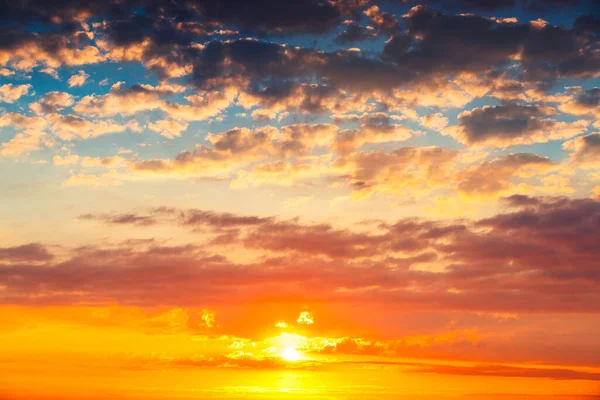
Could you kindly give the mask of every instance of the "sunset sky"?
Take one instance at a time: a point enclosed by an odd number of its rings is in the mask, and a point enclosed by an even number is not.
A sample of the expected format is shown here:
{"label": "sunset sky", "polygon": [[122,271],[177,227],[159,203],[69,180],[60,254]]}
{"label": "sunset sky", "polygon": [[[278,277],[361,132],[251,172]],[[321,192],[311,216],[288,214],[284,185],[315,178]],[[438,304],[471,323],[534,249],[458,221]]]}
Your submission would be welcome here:
{"label": "sunset sky", "polygon": [[600,396],[600,3],[595,0],[110,0],[0,0],[0,400],[346,399],[351,400],[599,400]]}

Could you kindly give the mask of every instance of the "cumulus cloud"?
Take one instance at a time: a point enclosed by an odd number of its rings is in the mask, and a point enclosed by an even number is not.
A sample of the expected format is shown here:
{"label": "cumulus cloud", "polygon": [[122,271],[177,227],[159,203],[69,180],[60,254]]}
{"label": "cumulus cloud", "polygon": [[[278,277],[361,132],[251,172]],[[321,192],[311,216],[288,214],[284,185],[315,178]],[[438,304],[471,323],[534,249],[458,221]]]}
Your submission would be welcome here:
{"label": "cumulus cloud", "polygon": [[442,131],[448,124],[448,119],[441,113],[432,114],[426,115],[420,118],[420,123],[425,127],[437,131]]}
{"label": "cumulus cloud", "polygon": [[27,154],[37,150],[43,147],[51,147],[55,142],[46,133],[36,130],[29,129],[18,133],[15,135],[8,141],[1,144],[0,153],[1,156],[14,158],[24,154]]}
{"label": "cumulus cloud", "polygon": [[457,174],[458,191],[471,195],[497,195],[502,193],[512,187],[511,179],[517,177],[525,178],[543,174],[548,172],[557,167],[550,159],[527,153],[516,153],[500,157],[491,161],[486,161],[480,164],[466,169]]}
{"label": "cumulus cloud", "polygon": [[377,191],[404,193],[408,192],[423,193],[428,193],[432,190],[446,185],[451,174],[453,160],[457,156],[454,151],[437,147],[404,147],[391,152],[378,151],[372,152],[362,152],[354,153],[335,161],[334,166],[347,173],[344,177],[355,191],[357,196],[365,196]]}
{"label": "cumulus cloud", "polygon": [[7,39],[0,47],[0,64],[10,64],[15,70],[24,71],[30,71],[38,65],[43,65],[46,73],[63,65],[72,66],[80,66],[102,62],[106,59],[97,47],[90,45],[86,33],[76,32],[44,32],[39,34],[26,30],[3,29],[3,34]]}
{"label": "cumulus cloud", "polygon": [[54,165],[63,166],[68,166],[75,165],[79,162],[80,158],[78,155],[74,154],[68,154],[64,156],[59,155],[55,155],[52,160]]}
{"label": "cumulus cloud", "polygon": [[5,113],[0,118],[0,128],[7,127],[11,127],[18,131],[8,142],[3,142],[0,151],[0,155],[7,157],[16,157],[37,150],[43,146],[52,146],[53,140],[44,130],[46,126],[46,122],[43,118],[26,116],[18,113]]}
{"label": "cumulus cloud", "polygon": [[240,93],[237,103],[247,109],[259,107],[253,111],[253,116],[265,118],[274,118],[277,114],[289,111],[293,111],[304,114],[314,114],[332,112],[340,113],[366,111],[368,107],[364,104],[365,96],[356,96],[326,84],[308,84],[276,83],[259,90],[250,90]]}
{"label": "cumulus cloud", "polygon": [[163,97],[181,92],[181,87],[169,85],[159,85],[155,87],[150,85],[141,85],[137,84],[127,88],[120,82],[113,85],[109,93],[100,96],[92,95],[85,96],[72,108],[79,114],[96,117],[105,117],[117,115],[133,115],[137,113],[156,110],[162,111],[173,119],[189,121],[203,120],[216,115],[229,106],[235,97],[233,90],[207,92],[202,95],[191,95],[184,97],[188,102],[184,104],[169,102]]}
{"label": "cumulus cloud", "polygon": [[76,74],[72,75],[68,80],[69,87],[79,87],[84,85],[86,81],[89,76],[85,71],[81,70]]}
{"label": "cumulus cloud", "polygon": [[11,69],[4,68],[0,68],[0,76],[5,77],[7,77],[15,75],[15,72],[10,70]]}
{"label": "cumulus cloud", "polygon": [[40,72],[48,75],[57,80],[61,79],[60,78],[56,69],[52,68],[42,68],[44,69],[40,69]]}
{"label": "cumulus cloud", "polygon": [[458,116],[459,124],[446,129],[444,133],[450,135],[460,142],[477,147],[508,147],[523,144],[543,143],[553,140],[567,139],[585,132],[589,124],[583,120],[570,123],[554,121],[550,118],[556,114],[556,110],[550,107],[537,105],[522,105],[515,103],[508,103],[496,106],[486,106],[463,112]]}
{"label": "cumulus cloud", "polygon": [[[404,65],[433,73],[482,72],[517,59],[525,70],[525,80],[551,80],[556,78],[558,74],[585,77],[593,77],[598,73],[593,66],[599,63],[597,55],[591,48],[581,52],[581,43],[594,43],[595,39],[579,35],[572,31],[547,24],[525,24],[509,23],[470,14],[446,15],[425,6],[415,6],[403,17],[409,24],[409,33],[394,36],[386,45],[384,55]],[[420,37],[418,50],[413,50],[410,44],[414,37]],[[550,48],[545,44],[551,42],[555,44]],[[584,67],[580,62],[589,63]]]}
{"label": "cumulus cloud", "polygon": [[577,116],[588,117],[596,119],[600,119],[600,87],[595,87],[587,90],[583,90],[579,89],[578,93],[571,99],[560,106],[560,110],[567,113],[577,115]]}
{"label": "cumulus cloud", "polygon": [[128,89],[122,87],[120,82],[112,86],[109,93],[101,96],[89,95],[82,98],[73,108],[75,112],[84,115],[103,117],[111,116],[119,114],[124,115],[131,115],[143,111],[158,109],[164,104],[160,97],[160,93],[152,89],[149,89],[140,85],[136,85]]}
{"label": "cumulus cloud", "polygon": [[585,136],[579,137],[570,141],[564,142],[563,147],[564,149],[571,152],[570,161],[576,165],[583,168],[600,168],[600,134],[596,133]]}
{"label": "cumulus cloud", "polygon": [[357,149],[366,144],[373,143],[381,143],[407,140],[419,132],[415,132],[404,126],[399,124],[394,124],[388,115],[383,113],[364,114],[360,119],[360,127],[357,129],[345,130],[336,135],[332,144],[332,149],[337,152],[342,153],[348,153]]}
{"label": "cumulus cloud", "polygon": [[13,103],[21,98],[22,96],[27,95],[31,87],[32,86],[28,84],[18,85],[7,84],[0,86],[0,102],[9,103]]}
{"label": "cumulus cloud", "polygon": [[272,126],[266,126],[254,129],[244,128],[234,128],[228,131],[207,135],[206,139],[213,147],[198,145],[191,151],[181,151],[174,160],[167,160],[161,159],[133,161],[130,165],[131,170],[141,173],[167,174],[174,173],[201,176],[215,176],[222,172],[231,171],[258,160],[283,159],[310,154],[315,147],[327,145],[338,128],[334,125],[328,124],[293,124],[278,129]]}
{"label": "cumulus cloud", "polygon": [[71,94],[64,92],[53,91],[45,94],[37,101],[29,104],[29,108],[37,114],[47,114],[56,113],[74,104],[73,96]]}
{"label": "cumulus cloud", "polygon": [[395,16],[388,12],[384,12],[380,10],[378,6],[374,5],[369,8],[363,12],[365,16],[367,16],[374,27],[383,32],[388,33],[395,33],[399,28],[398,22]]}
{"label": "cumulus cloud", "polygon": [[123,132],[127,130],[138,131],[140,130],[139,124],[134,120],[124,123],[119,123],[113,120],[89,120],[73,115],[64,115],[54,113],[46,116],[49,125],[49,129],[59,138],[66,141],[77,139],[88,139],[97,137],[103,135]]}
{"label": "cumulus cloud", "polygon": [[169,139],[181,136],[181,133],[188,129],[189,124],[188,123],[171,119],[161,120],[151,123],[147,125],[149,129],[154,131]]}

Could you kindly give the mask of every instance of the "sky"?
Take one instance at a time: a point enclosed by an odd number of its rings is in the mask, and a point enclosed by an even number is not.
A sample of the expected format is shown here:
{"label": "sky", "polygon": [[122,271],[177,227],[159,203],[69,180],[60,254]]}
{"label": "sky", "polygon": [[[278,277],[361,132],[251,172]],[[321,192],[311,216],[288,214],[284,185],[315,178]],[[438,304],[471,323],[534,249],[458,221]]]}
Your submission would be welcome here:
{"label": "sky", "polygon": [[106,0],[0,0],[0,400],[211,399],[591,400],[600,398],[600,6],[597,0]]}

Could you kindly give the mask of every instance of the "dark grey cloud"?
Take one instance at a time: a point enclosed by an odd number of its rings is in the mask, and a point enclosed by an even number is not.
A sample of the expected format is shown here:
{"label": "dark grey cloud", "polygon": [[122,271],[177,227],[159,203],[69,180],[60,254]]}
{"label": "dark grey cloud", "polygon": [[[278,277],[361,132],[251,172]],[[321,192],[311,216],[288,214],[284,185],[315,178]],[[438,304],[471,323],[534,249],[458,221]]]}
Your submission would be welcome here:
{"label": "dark grey cloud", "polygon": [[590,34],[600,35],[600,16],[596,15],[597,16],[591,15],[582,15],[576,19],[574,25],[574,29],[577,31]]}
{"label": "dark grey cloud", "polygon": [[[91,2],[83,0],[31,0],[26,2],[2,0],[0,6],[4,16],[14,24],[40,23],[51,24],[61,20],[63,24],[74,22],[82,15],[91,15],[112,20],[129,18],[133,15],[142,15],[141,19],[149,18],[156,24],[162,19],[174,18],[180,21],[197,21],[233,25],[252,30],[270,32],[280,32],[317,33],[326,31],[338,23],[344,15],[348,16],[366,3],[360,0],[339,0],[335,1],[303,0],[287,3],[276,0],[257,1],[234,0],[114,0],[99,2]],[[136,26],[128,25],[134,32],[141,32]],[[145,21],[140,27],[149,26]]]}
{"label": "dark grey cloud", "polygon": [[445,9],[453,11],[461,10],[490,12],[511,9],[523,10],[531,12],[540,12],[544,14],[549,14],[571,8],[592,9],[595,0],[430,0],[421,2],[415,1],[414,4],[423,3],[442,7]]}
{"label": "dark grey cloud", "polygon": [[455,74],[461,72],[482,72],[512,64],[515,56],[519,54],[519,63],[524,71],[523,78],[530,81],[551,82],[564,76],[592,77],[597,73],[600,62],[597,49],[600,44],[596,38],[584,33],[579,33],[567,28],[553,26],[549,24],[509,23],[474,15],[448,15],[424,6],[416,6],[405,18],[405,22],[409,25],[408,34],[397,35],[388,42],[383,53],[384,57],[394,61],[400,66],[418,71],[422,74]]}
{"label": "dark grey cloud", "polygon": [[488,106],[481,108],[477,108],[460,114],[459,119],[459,123],[465,136],[466,141],[471,144],[475,144],[495,140],[508,140],[521,137],[544,130],[552,131],[554,123],[544,118],[555,114],[556,112],[552,108],[535,105],[522,105],[515,103],[509,103],[496,106]]}

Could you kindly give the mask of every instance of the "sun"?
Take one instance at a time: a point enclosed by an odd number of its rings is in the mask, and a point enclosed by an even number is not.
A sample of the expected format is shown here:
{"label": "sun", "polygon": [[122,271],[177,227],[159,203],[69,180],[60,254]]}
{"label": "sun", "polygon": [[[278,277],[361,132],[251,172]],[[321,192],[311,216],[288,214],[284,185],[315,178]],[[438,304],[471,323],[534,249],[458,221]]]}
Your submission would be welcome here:
{"label": "sun", "polygon": [[288,346],[281,354],[281,358],[285,359],[286,361],[293,362],[297,361],[301,359],[301,354],[295,348],[289,347]]}

